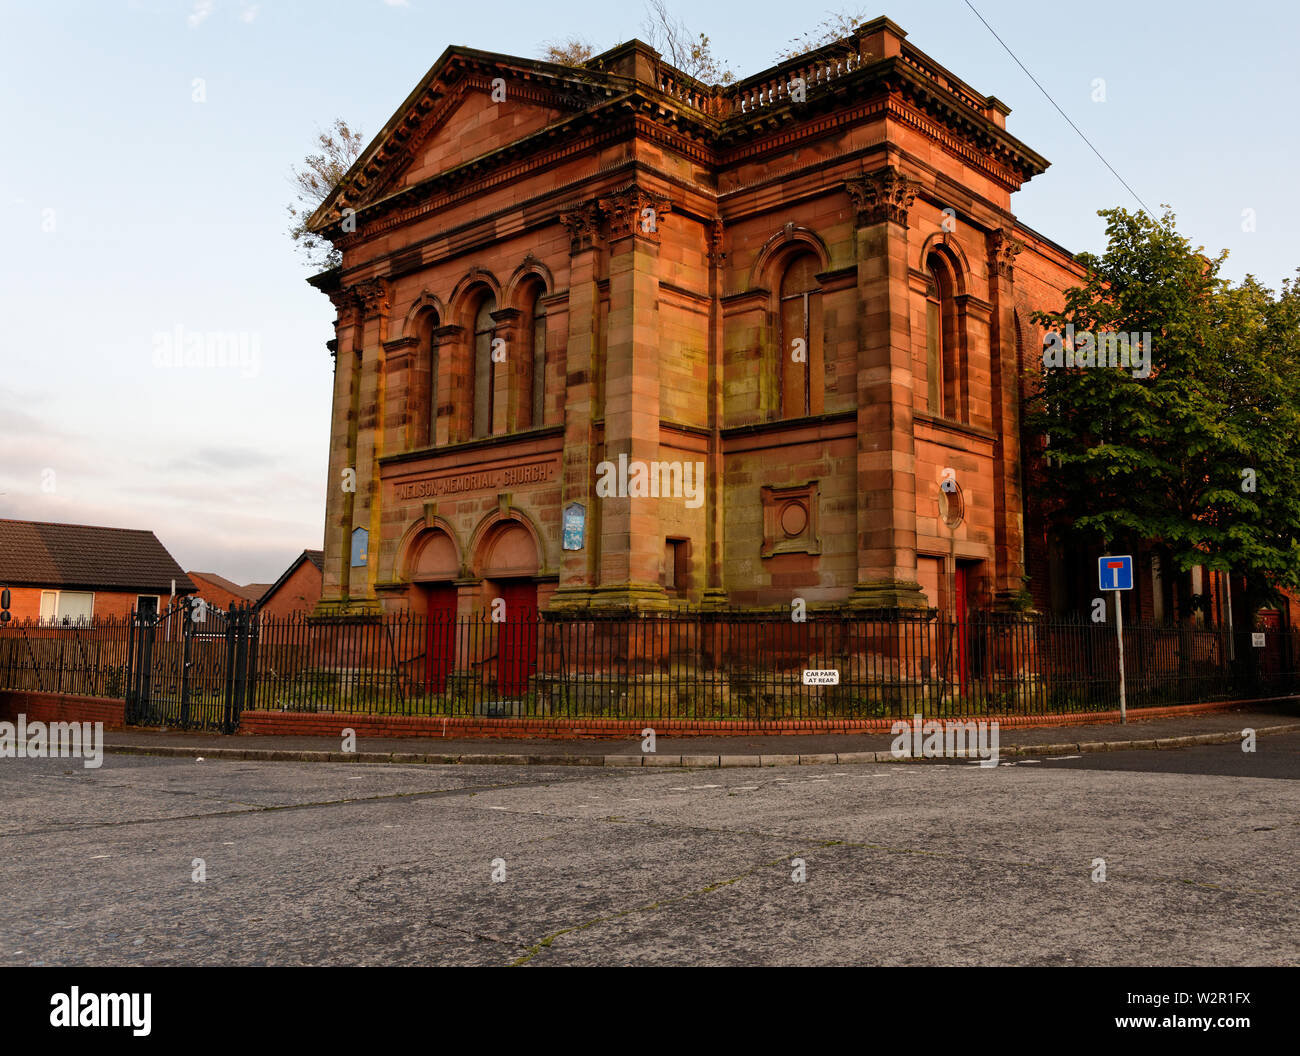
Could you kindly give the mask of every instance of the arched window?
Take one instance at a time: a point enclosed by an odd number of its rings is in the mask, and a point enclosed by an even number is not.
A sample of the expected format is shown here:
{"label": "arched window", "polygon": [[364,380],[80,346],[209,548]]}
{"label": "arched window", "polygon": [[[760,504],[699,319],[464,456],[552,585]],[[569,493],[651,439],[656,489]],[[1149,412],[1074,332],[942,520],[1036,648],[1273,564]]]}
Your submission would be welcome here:
{"label": "arched window", "polygon": [[802,253],[788,263],[782,276],[779,293],[780,335],[778,377],[779,393],[778,415],[783,419],[808,415],[820,409],[820,400],[814,398],[814,333],[820,308],[820,292],[817,280],[818,259],[813,253]]}
{"label": "arched window", "polygon": [[939,253],[930,253],[926,261],[927,283],[926,330],[927,347],[928,405],[931,412],[946,419],[962,421],[966,419],[965,401],[963,397],[960,370],[960,338],[955,306],[955,276],[947,260]]}
{"label": "arched window", "polygon": [[408,407],[411,447],[418,448],[434,445],[437,441],[438,350],[435,333],[441,323],[437,313],[431,309],[420,314],[415,332],[418,342],[415,352]]}
{"label": "arched window", "polygon": [[474,327],[474,411],[472,436],[476,438],[489,436],[493,431],[495,405],[496,371],[497,364],[492,359],[495,324],[491,314],[496,310],[496,298],[490,292],[483,297],[475,316]]}
{"label": "arched window", "polygon": [[545,402],[546,322],[540,302],[545,290],[539,283],[531,292],[529,314],[531,358],[529,379],[531,387],[528,402],[521,401],[521,407],[528,407],[530,416],[527,425],[538,428],[544,424]]}

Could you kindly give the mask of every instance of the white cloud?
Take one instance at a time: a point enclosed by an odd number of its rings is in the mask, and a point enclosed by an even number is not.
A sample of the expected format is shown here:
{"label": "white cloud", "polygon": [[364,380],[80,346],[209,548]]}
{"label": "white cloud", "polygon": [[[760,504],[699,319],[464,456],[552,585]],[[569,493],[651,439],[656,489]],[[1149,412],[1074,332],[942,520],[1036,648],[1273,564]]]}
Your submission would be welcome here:
{"label": "white cloud", "polygon": [[195,0],[193,11],[187,18],[187,22],[191,29],[196,28],[212,13],[214,5],[212,0]]}
{"label": "white cloud", "polygon": [[256,19],[260,9],[260,5],[256,4],[247,5],[246,4],[241,11],[239,18],[241,22],[250,23]]}

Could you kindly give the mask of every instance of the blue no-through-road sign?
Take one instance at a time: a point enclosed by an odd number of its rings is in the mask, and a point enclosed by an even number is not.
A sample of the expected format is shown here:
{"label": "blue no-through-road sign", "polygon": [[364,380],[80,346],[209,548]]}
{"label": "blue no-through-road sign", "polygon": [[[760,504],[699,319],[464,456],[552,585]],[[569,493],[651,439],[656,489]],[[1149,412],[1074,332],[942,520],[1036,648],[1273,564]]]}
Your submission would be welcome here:
{"label": "blue no-through-road sign", "polygon": [[1117,556],[1109,555],[1099,557],[1099,585],[1101,590],[1129,590],[1133,588],[1132,565],[1132,558],[1128,555]]}

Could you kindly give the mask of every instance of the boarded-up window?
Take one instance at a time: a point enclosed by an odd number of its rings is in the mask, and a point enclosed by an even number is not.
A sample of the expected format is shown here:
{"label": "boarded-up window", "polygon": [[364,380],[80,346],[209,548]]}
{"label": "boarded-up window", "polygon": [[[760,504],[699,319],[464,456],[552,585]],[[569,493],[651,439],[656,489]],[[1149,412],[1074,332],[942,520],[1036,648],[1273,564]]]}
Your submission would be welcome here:
{"label": "boarded-up window", "polygon": [[783,418],[799,417],[812,413],[812,349],[814,316],[820,306],[820,293],[816,275],[819,261],[815,255],[807,253],[794,258],[786,268],[781,282],[779,302],[780,306],[779,391],[779,416]]}
{"label": "boarded-up window", "polygon": [[534,428],[544,424],[544,413],[546,345],[546,319],[541,313],[540,299],[543,291],[539,289],[532,305],[532,343],[531,396],[531,418],[530,423]]}
{"label": "boarded-up window", "polygon": [[474,359],[475,367],[473,435],[476,439],[491,434],[494,414],[495,365],[492,358],[492,347],[495,325],[491,315],[496,309],[496,299],[490,294],[484,297],[476,314],[474,328]]}

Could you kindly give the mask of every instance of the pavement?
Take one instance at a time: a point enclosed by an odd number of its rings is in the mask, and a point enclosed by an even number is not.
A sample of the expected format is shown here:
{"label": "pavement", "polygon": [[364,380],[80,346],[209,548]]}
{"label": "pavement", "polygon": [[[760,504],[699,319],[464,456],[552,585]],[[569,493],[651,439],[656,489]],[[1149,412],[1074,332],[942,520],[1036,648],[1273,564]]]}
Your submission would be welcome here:
{"label": "pavement", "polygon": [[0,759],[0,963],[19,966],[238,965],[1070,965],[1299,965],[1300,733],[1261,737],[1253,754],[1234,744],[1016,758],[989,769],[963,762],[916,766],[836,766],[710,771],[620,767],[443,765],[330,766],[310,763],[108,755],[98,770],[67,759]]}
{"label": "pavement", "polygon": [[[898,762],[890,750],[894,738],[887,734],[835,734],[657,738],[654,754],[642,753],[640,739],[608,740],[381,738],[358,738],[355,752],[345,753],[338,738],[265,735],[224,735],[134,728],[105,735],[106,752],[273,761],[426,764],[740,767],[887,762]],[[1243,729],[1254,729],[1259,737],[1300,730],[1300,700],[1243,707],[1229,711],[1150,719],[1135,711],[1127,724],[1107,723],[1039,728],[999,728],[999,755],[1008,756],[1167,748],[1240,741]]]}

